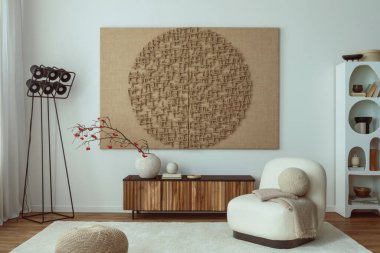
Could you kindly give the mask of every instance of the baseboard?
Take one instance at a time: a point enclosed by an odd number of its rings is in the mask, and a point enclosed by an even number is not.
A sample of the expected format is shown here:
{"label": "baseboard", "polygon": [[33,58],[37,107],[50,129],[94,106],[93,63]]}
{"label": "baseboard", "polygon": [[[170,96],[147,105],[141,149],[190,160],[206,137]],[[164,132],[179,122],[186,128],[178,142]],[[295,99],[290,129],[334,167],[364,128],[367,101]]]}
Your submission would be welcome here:
{"label": "baseboard", "polygon": [[326,212],[336,212],[335,206],[329,206],[331,205],[327,206],[326,207]]}
{"label": "baseboard", "polygon": [[[76,212],[91,213],[128,213],[132,211],[129,211],[123,210],[122,206],[78,206],[74,205],[74,211]],[[55,206],[54,209],[55,212],[71,212],[71,206]],[[33,211],[40,212],[42,208],[41,205],[33,205],[31,206]],[[50,206],[45,206],[45,210],[46,212],[50,211]]]}
{"label": "baseboard", "polygon": [[[129,211],[123,210],[122,206],[74,206],[74,211],[77,212],[101,213],[129,213],[132,211]],[[59,212],[71,212],[71,206],[55,206],[54,211]],[[335,206],[326,206],[326,212],[336,212],[335,210]],[[32,210],[40,211],[42,207],[39,205],[32,205]],[[46,211],[50,211],[49,210],[50,207],[46,206],[45,207]]]}

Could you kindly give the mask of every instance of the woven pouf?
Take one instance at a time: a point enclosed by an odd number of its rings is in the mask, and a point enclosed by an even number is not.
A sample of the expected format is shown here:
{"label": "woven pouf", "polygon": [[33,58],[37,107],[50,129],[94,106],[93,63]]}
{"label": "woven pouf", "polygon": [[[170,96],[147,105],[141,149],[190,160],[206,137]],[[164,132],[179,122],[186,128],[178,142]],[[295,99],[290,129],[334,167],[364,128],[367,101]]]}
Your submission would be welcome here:
{"label": "woven pouf", "polygon": [[118,229],[110,227],[99,225],[93,225],[91,226],[81,227],[75,228],[71,230],[62,236],[58,241],[55,251],[57,253],[120,253],[124,253],[128,252],[128,241],[126,236],[123,232]]}

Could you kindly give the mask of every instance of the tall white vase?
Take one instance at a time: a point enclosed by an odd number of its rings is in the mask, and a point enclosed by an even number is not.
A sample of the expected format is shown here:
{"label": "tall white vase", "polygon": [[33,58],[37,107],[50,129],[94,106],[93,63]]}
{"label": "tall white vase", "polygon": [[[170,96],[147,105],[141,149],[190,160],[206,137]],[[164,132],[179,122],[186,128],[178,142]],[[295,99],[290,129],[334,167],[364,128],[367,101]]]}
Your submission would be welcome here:
{"label": "tall white vase", "polygon": [[141,178],[153,178],[157,176],[160,170],[161,166],[161,161],[155,154],[149,153],[146,158],[141,156],[137,158],[135,162],[135,166],[138,172],[138,173]]}

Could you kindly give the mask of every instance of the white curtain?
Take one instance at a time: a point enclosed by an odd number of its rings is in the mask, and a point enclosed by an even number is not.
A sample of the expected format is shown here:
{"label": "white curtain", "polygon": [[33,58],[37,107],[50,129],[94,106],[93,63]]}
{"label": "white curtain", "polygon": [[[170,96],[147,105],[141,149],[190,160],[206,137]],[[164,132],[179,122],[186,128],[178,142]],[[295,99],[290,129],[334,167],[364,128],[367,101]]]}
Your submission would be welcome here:
{"label": "white curtain", "polygon": [[0,0],[0,224],[7,220],[18,216],[21,209],[23,182],[26,158],[25,155],[27,146],[26,133],[26,124],[24,103],[25,91],[25,85],[23,75],[22,48],[21,30],[22,24],[22,0]]}

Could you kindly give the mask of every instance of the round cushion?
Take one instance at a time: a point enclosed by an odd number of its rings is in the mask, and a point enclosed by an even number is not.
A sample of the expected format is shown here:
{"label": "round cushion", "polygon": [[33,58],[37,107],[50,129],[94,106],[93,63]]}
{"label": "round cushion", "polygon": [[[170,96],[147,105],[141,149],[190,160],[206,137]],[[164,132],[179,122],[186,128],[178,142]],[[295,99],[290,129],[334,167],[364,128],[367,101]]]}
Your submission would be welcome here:
{"label": "round cushion", "polygon": [[110,227],[99,225],[92,225],[90,226],[80,227],[72,229],[61,237],[58,241],[55,251],[57,253],[107,253],[124,253],[128,252],[128,241],[126,236],[123,232],[118,229]]}
{"label": "round cushion", "polygon": [[278,183],[281,191],[290,193],[294,194],[298,196],[304,196],[307,192],[309,189],[309,179],[306,173],[302,170],[298,168],[296,168],[290,167],[292,168],[288,168],[281,172],[278,178]]}

